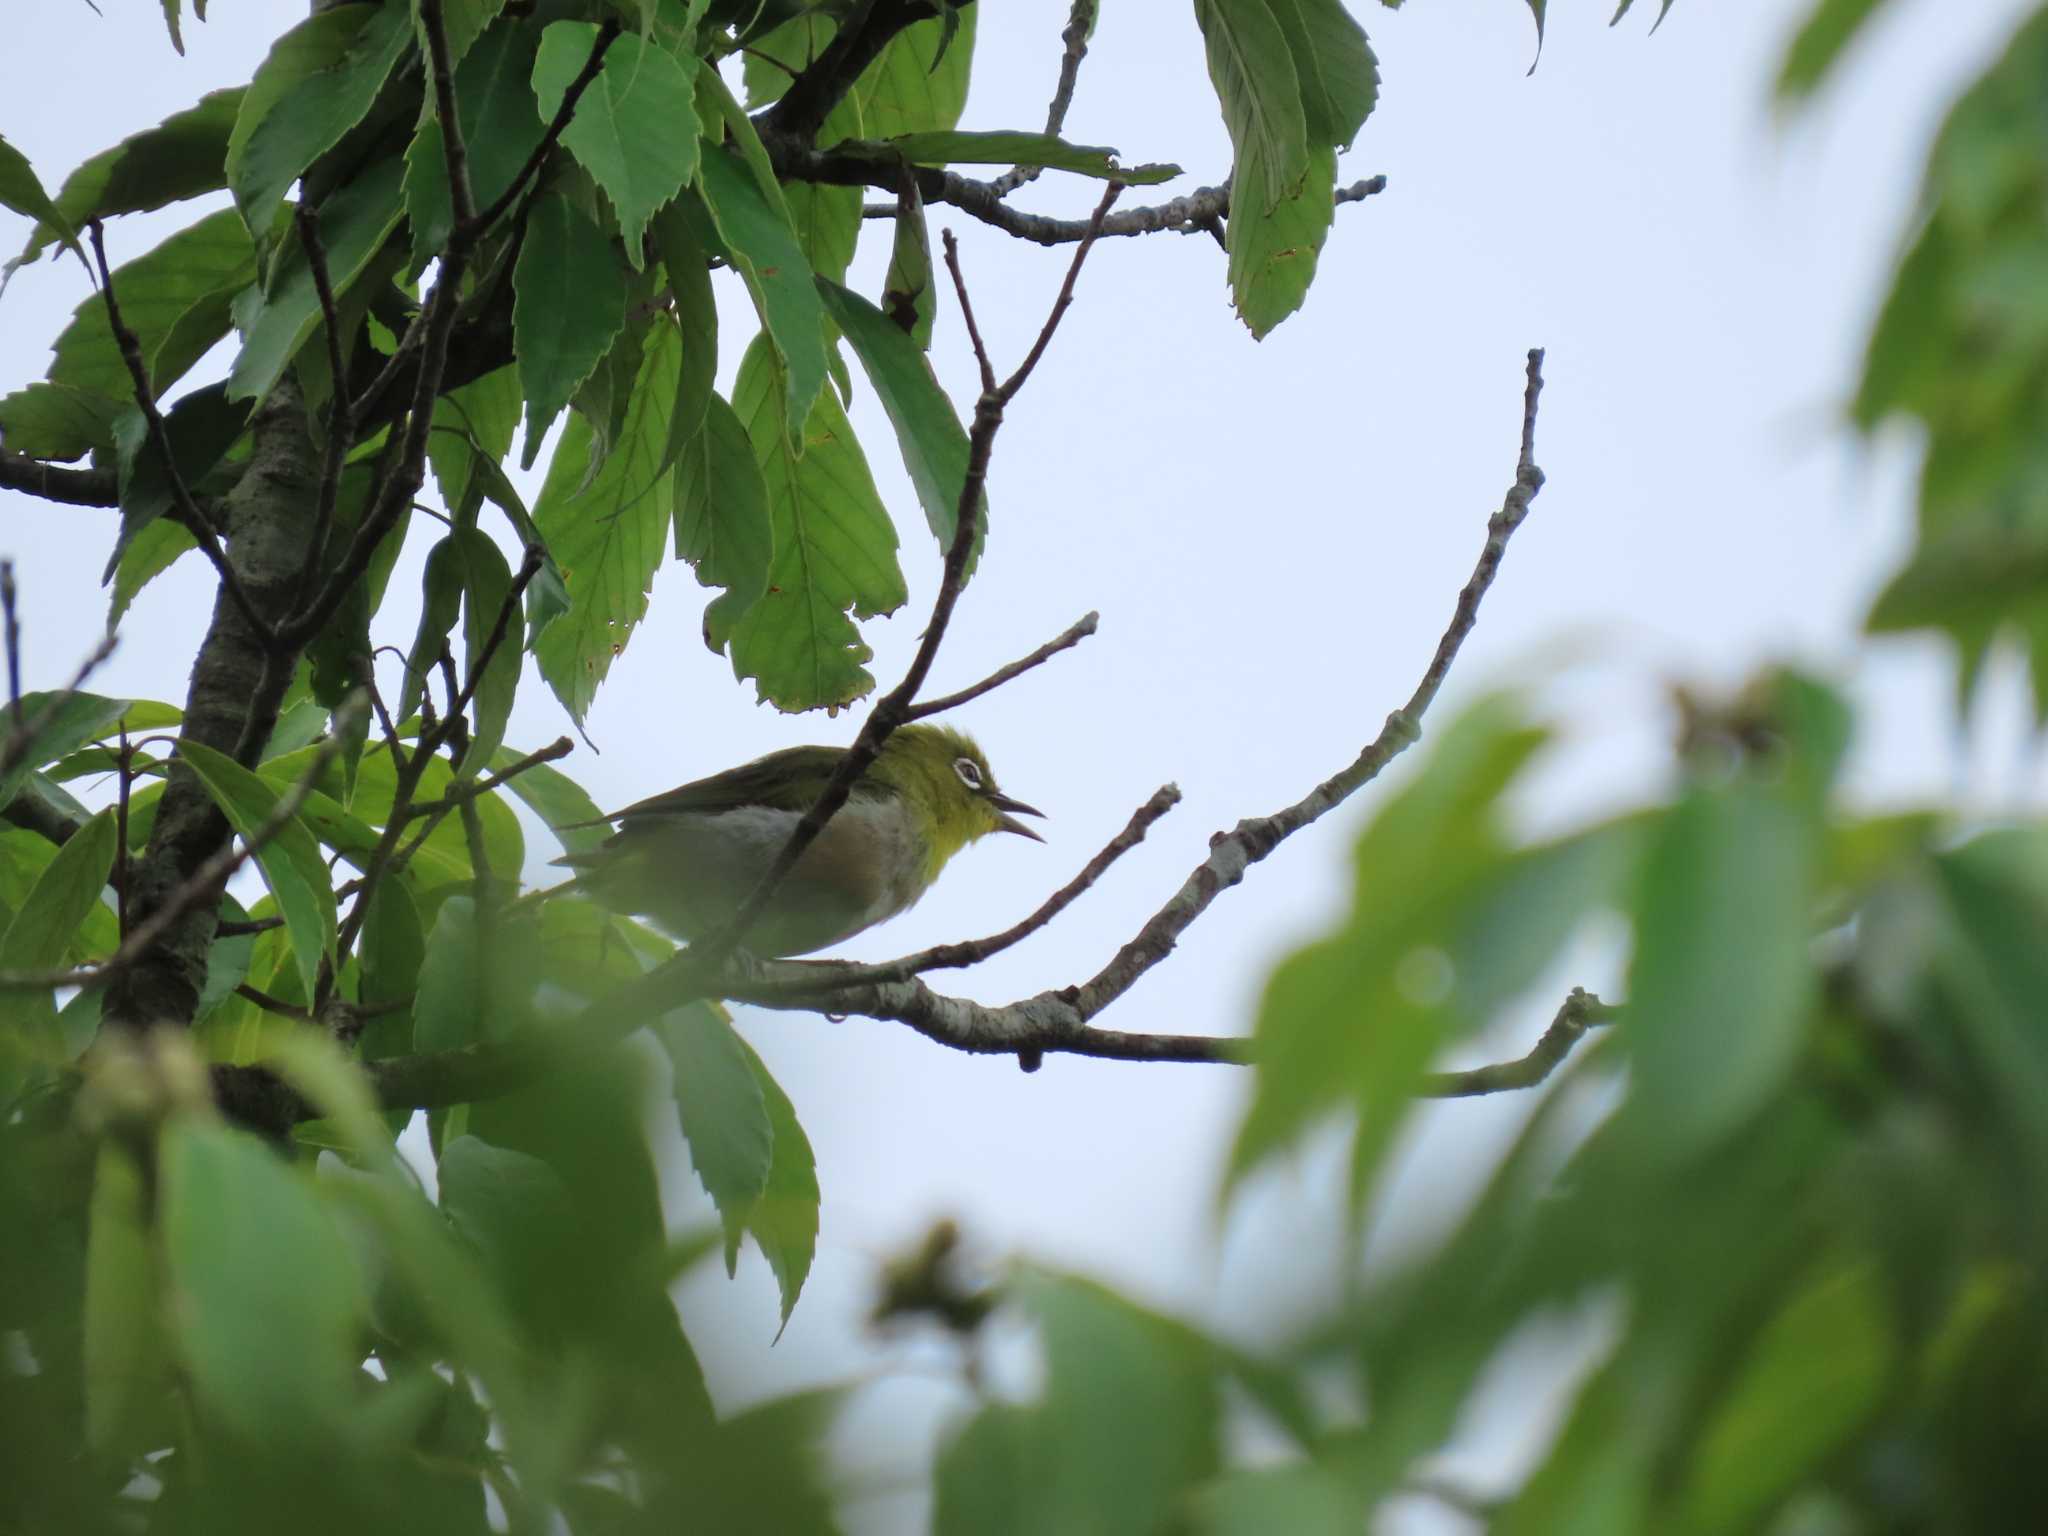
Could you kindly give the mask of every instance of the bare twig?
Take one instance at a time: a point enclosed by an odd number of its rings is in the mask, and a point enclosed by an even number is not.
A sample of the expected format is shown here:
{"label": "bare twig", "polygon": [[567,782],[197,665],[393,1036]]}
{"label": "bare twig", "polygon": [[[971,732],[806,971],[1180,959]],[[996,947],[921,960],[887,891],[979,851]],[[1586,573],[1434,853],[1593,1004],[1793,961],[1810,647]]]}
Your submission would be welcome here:
{"label": "bare twig", "polygon": [[1098,631],[1099,613],[1091,611],[1056,638],[1041,646],[1025,657],[1006,665],[980,682],[960,691],[917,704],[910,709],[906,717],[908,721],[921,720],[964,705],[1042,664],[1053,656],[1073,647]]}
{"label": "bare twig", "polygon": [[[12,990],[103,985],[140,960],[155,942],[189,911],[209,899],[215,899],[229,878],[291,822],[341,745],[344,733],[338,728],[323,741],[303,775],[280,796],[271,811],[246,839],[229,840],[178,886],[121,943],[112,956],[93,965],[72,970],[35,973],[0,973],[0,990]],[[336,715],[363,707],[359,700],[343,704]]]}
{"label": "bare twig", "polygon": [[574,751],[574,742],[565,736],[509,764],[504,770],[467,784],[454,785],[444,796],[432,801],[418,802],[408,808],[407,815],[414,818],[430,815],[441,816],[458,809],[464,804],[491,792],[536,766],[561,759]]}
{"label": "bare twig", "polygon": [[1547,1079],[1589,1029],[1610,1023],[1620,1011],[1582,988],[1574,988],[1534,1047],[1522,1058],[1468,1070],[1431,1074],[1420,1089],[1421,1096],[1441,1098],[1472,1097],[1536,1086]]}
{"label": "bare twig", "polygon": [[[767,906],[783,879],[849,796],[853,785],[874,761],[889,736],[904,723],[943,640],[964,581],[979,529],[981,502],[994,441],[1008,403],[1028,379],[1070,304],[1081,267],[1094,244],[1090,239],[1079,246],[1045,324],[1025,359],[999,387],[977,335],[975,343],[985,383],[969,437],[969,459],[956,509],[956,525],[947,551],[933,610],[910,664],[898,686],[879,700],[818,798],[799,820],[768,870],[722,929],[691,946],[696,965],[705,971],[720,968]],[[1121,188],[1112,182],[1095,212],[1098,221],[1106,214]],[[951,232],[946,235],[949,266],[958,271]]]}
{"label": "bare twig", "polygon": [[138,338],[123,320],[105,247],[102,222],[95,218],[87,224],[111,331],[131,379],[133,396],[146,422],[152,445],[161,457],[174,506],[201,551],[214,566],[222,584],[252,630],[268,649],[277,649],[279,642],[275,627],[262,615],[227,557],[209,517],[196,502],[175,459],[165,419],[159,409]]}
{"label": "bare twig", "polygon": [[[950,204],[967,215],[1015,237],[1046,246],[1074,243],[1087,237],[1089,220],[1057,218],[1018,210],[996,195],[994,183],[922,166],[913,170],[920,195],[927,204]],[[1133,237],[1168,232],[1185,234],[1205,233],[1228,216],[1232,202],[1229,185],[1207,186],[1160,204],[1123,209],[1105,221],[1100,238]],[[838,185],[870,186],[895,193],[901,170],[855,156],[834,157],[830,151],[802,153],[784,150],[777,167],[794,179]],[[1361,202],[1386,190],[1387,177],[1376,175],[1335,190],[1335,205]],[[873,219],[897,217],[898,202],[864,204],[863,217]]]}
{"label": "bare twig", "polygon": [[75,506],[112,507],[118,505],[118,483],[115,471],[108,469],[74,469],[51,464],[0,448],[0,489],[16,490],[53,502]]}
{"label": "bare twig", "polygon": [[[1048,109],[1043,133],[1055,138],[1063,131],[1066,115],[1071,107],[1080,67],[1086,54],[1088,39],[1095,23],[1098,8],[1097,0],[1073,0],[1067,25],[1062,32],[1063,54],[1057,85]],[[993,180],[990,185],[996,198],[1003,198],[1042,174],[1042,167],[1019,165]]]}

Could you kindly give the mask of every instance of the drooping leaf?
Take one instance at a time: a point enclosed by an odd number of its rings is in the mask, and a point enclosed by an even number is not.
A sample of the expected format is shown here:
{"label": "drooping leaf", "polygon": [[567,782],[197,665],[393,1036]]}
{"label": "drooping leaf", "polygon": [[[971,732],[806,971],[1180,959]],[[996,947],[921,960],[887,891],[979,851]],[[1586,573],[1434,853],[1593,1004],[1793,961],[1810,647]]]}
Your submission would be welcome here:
{"label": "drooping leaf", "polygon": [[755,680],[762,698],[789,712],[845,704],[865,694],[874,683],[862,664],[872,655],[848,615],[864,618],[892,611],[908,598],[895,555],[896,535],[836,396],[821,392],[801,434],[802,456],[792,451],[790,426],[782,413],[788,396],[773,349],[763,335],[747,349],[734,389],[734,411],[748,431],[767,492],[774,553],[767,593],[739,617],[728,638],[711,634],[714,645],[727,638],[736,673]]}
{"label": "drooping leaf", "polygon": [[429,687],[437,660],[461,613],[463,566],[453,533],[433,547],[422,569],[423,602],[414,640],[406,659],[397,702],[397,719],[411,719]]}
{"label": "drooping leaf", "polygon": [[781,1319],[786,1327],[815,1255],[820,1195],[813,1151],[789,1100],[752,1048],[736,1034],[733,1038],[751,1065],[773,1135],[771,1160],[762,1190],[747,1216],[747,1228],[775,1274],[781,1298]]}
{"label": "drooping leaf", "polygon": [[[60,847],[28,890],[0,938],[0,970],[35,973],[59,967],[92,909],[100,904],[117,849],[113,810],[100,812]],[[14,1063],[54,1067],[66,1058],[51,990],[39,987],[0,992],[0,1069],[0,1088],[11,1090],[20,1086]]]}
{"label": "drooping leaf", "polygon": [[[175,493],[165,459],[138,408],[116,422],[115,435],[119,452],[121,528],[101,581],[113,580],[129,544],[135,536],[175,505]],[[226,401],[224,386],[215,383],[190,392],[162,415],[170,451],[169,462],[188,491],[194,490],[246,428],[250,408],[244,403]]]}
{"label": "drooping leaf", "polygon": [[[111,735],[134,706],[134,701],[82,692],[35,691],[21,695],[18,715],[21,729],[33,730],[32,740],[15,751],[13,764],[0,778],[0,809],[10,803],[32,771],[65,756],[86,744]],[[15,711],[0,706],[0,742],[11,738],[17,729]]]}
{"label": "drooping leaf", "polygon": [[112,577],[107,624],[109,629],[117,628],[129,607],[143,588],[184,554],[197,548],[191,535],[181,524],[161,519],[150,525],[129,542],[120,557]]}
{"label": "drooping leaf", "polygon": [[558,445],[534,513],[535,522],[567,584],[572,606],[537,636],[533,649],[542,673],[573,718],[580,722],[615,656],[622,651],[645,612],[649,585],[666,543],[674,492],[673,477],[659,470],[677,386],[679,341],[674,326],[658,322],[649,333],[639,380],[618,443],[594,482],[580,491],[589,457],[590,427],[573,414]]}
{"label": "drooping leaf", "polygon": [[[1787,47],[1774,86],[1782,100],[1797,101],[1811,95],[1826,79],[1880,8],[1881,0],[1822,0],[1808,9],[1805,19]],[[1665,0],[1658,21],[1672,2]]]}
{"label": "drooping leaf", "polygon": [[[604,190],[618,216],[628,260],[637,270],[643,263],[643,238],[649,218],[690,180],[698,168],[699,140],[688,128],[694,121],[694,56],[680,56],[630,33],[614,38],[599,74],[578,100],[575,114],[562,136],[562,142]],[[572,82],[586,66],[599,31],[595,24],[558,20],[547,27],[534,68],[533,85],[543,119],[552,119]]]}
{"label": "drooping leaf", "polygon": [[665,1015],[654,1030],[670,1062],[673,1094],[693,1169],[718,1208],[725,1233],[727,1269],[731,1274],[749,1215],[767,1187],[776,1134],[752,1060],[721,1008],[701,1002]]}
{"label": "drooping leaf", "polygon": [[36,230],[50,229],[53,237],[83,256],[82,248],[78,244],[76,223],[64,214],[47,194],[27,157],[0,136],[0,206],[37,221]]}
{"label": "drooping leaf", "polygon": [[1306,170],[1309,147],[1301,87],[1286,36],[1266,0],[1195,0],[1196,17],[1204,35],[1209,75],[1220,102],[1238,166],[1233,182],[1233,203],[1249,198],[1249,211],[1261,215],[1269,212],[1299,184]]}
{"label": "drooping leaf", "polygon": [[712,649],[717,651],[735,623],[766,590],[774,551],[773,532],[761,469],[745,428],[723,398],[713,395],[698,434],[683,448],[675,470],[674,553],[691,564],[701,585],[726,588],[707,608],[704,630]]}
{"label": "drooping leaf", "polygon": [[718,316],[709,273],[709,255],[680,206],[672,205],[657,215],[653,228],[672,300],[681,342],[680,373],[677,398],[664,455],[664,463],[672,466],[702,425],[713,389],[717,364]]}
{"label": "drooping leaf", "polygon": [[[334,893],[315,836],[297,815],[269,832],[254,857],[283,918],[306,996],[313,995],[323,959],[333,951],[337,922]],[[200,779],[239,836],[253,843],[270,826],[281,797],[274,785],[216,750],[192,741],[180,741],[180,758]]]}
{"label": "drooping leaf", "polygon": [[892,323],[909,335],[922,351],[930,348],[937,307],[927,217],[914,180],[909,180],[899,198],[890,262],[885,277],[880,307]]}
{"label": "drooping leaf", "polygon": [[411,40],[409,7],[398,5],[342,5],[314,15],[281,39],[251,82],[229,141],[226,159],[228,184],[251,232],[270,227],[278,205],[294,181],[365,116]]}
{"label": "drooping leaf", "polygon": [[[818,283],[827,311],[853,347],[894,428],[900,450],[928,524],[942,551],[951,547],[969,460],[969,438],[916,341],[864,298],[821,278]],[[980,497],[976,555],[988,532],[986,492]]]}
{"label": "drooping leaf", "polygon": [[130,405],[127,401],[56,384],[37,383],[0,398],[0,436],[10,450],[33,460],[72,461],[94,450],[104,454],[114,451],[113,424]]}
{"label": "drooping leaf", "polygon": [[514,343],[527,410],[523,465],[532,465],[548,427],[596,366],[625,321],[626,287],[611,241],[565,196],[553,193],[538,200],[530,215],[515,274]]}
{"label": "drooping leaf", "polygon": [[1378,66],[1365,34],[1339,0],[1267,0],[1286,38],[1302,89],[1307,138],[1310,148],[1347,149],[1377,101]]}
{"label": "drooping leaf", "polygon": [[469,747],[457,769],[458,778],[474,775],[501,746],[521,671],[521,621],[516,606],[512,606],[512,574],[503,553],[493,541],[475,529],[458,529],[448,537],[461,573],[465,646],[463,685],[475,684]]}
{"label": "drooping leaf", "polygon": [[[1255,338],[1261,338],[1301,306],[1315,273],[1318,256],[1334,216],[1335,153],[1319,146],[1311,151],[1301,181],[1263,215],[1254,208],[1233,209],[1228,223],[1229,275],[1238,313]],[[1259,170],[1260,147],[1254,145],[1239,162],[1241,169]]]}
{"label": "drooping leaf", "polygon": [[455,895],[442,902],[417,973],[417,990],[413,1007],[414,1029],[412,1048],[422,1052],[458,1049],[486,1038],[486,1021],[481,1017],[479,974],[480,956],[475,901],[467,895]]}
{"label": "drooping leaf", "polygon": [[149,1193],[133,1151],[111,1140],[100,1145],[91,1198],[84,1301],[85,1440],[93,1454],[115,1463],[149,1448],[163,1432],[172,1411],[173,1375],[161,1306],[158,1267],[151,1234]]}
{"label": "drooping leaf", "polygon": [[826,376],[826,357],[822,306],[810,271],[784,211],[769,204],[745,166],[725,150],[706,146],[701,167],[701,188],[718,233],[742,271],[780,363],[777,373],[786,395],[781,418],[794,450]]}
{"label": "drooping leaf", "polygon": [[462,525],[472,521],[485,492],[483,460],[500,461],[509,453],[519,422],[522,401],[516,367],[502,367],[440,397],[435,403],[433,428],[428,442],[429,459],[443,500],[452,518]]}

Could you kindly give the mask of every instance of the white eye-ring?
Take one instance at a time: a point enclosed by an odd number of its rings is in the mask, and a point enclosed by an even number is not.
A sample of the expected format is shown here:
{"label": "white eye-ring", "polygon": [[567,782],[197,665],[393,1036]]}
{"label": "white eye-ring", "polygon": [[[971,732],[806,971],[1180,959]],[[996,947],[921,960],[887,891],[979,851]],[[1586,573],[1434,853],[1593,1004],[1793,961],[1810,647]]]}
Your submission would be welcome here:
{"label": "white eye-ring", "polygon": [[954,766],[957,774],[965,786],[978,793],[983,787],[983,777],[979,767],[972,759],[963,756],[955,760]]}

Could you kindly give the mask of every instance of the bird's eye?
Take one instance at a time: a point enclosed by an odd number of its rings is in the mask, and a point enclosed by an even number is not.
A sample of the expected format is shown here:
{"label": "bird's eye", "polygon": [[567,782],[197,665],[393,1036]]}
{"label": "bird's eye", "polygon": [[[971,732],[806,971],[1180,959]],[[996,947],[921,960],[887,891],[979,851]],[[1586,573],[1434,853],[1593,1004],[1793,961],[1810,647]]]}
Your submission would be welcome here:
{"label": "bird's eye", "polygon": [[971,759],[964,756],[955,760],[955,770],[964,785],[970,789],[979,792],[983,787],[983,779],[980,767]]}

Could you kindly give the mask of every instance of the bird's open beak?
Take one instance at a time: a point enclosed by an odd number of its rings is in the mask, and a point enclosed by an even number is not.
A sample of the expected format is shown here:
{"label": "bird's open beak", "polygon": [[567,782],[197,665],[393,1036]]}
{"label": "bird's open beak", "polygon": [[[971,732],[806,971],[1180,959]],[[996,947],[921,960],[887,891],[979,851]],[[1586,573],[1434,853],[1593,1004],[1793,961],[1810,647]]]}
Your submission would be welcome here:
{"label": "bird's open beak", "polygon": [[997,824],[1000,830],[1017,834],[1043,843],[1045,839],[1035,831],[1015,819],[1018,814],[1042,818],[1044,813],[1029,805],[997,791],[987,796],[989,802],[999,810],[1008,813],[999,817]]}

